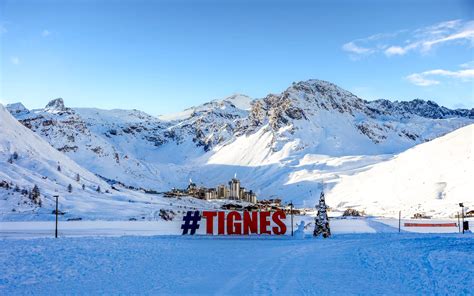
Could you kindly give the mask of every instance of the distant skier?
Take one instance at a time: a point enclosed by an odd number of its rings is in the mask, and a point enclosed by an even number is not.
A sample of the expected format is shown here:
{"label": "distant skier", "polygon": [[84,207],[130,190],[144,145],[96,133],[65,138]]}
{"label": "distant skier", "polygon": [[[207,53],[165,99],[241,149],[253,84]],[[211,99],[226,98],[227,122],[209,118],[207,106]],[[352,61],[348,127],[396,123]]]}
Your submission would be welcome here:
{"label": "distant skier", "polygon": [[317,216],[315,218],[315,228],[313,234],[314,237],[317,237],[322,234],[323,238],[328,238],[331,234],[329,224],[329,220],[327,214],[327,207],[325,202],[325,198],[324,191],[322,191],[320,197],[319,203],[316,207],[318,210]]}

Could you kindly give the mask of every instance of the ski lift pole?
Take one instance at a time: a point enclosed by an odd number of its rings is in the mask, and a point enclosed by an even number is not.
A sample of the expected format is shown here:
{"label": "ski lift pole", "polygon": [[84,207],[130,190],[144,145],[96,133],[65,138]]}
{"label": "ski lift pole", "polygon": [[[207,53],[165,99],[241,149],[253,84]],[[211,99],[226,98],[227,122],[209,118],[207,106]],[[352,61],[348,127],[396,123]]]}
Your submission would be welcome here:
{"label": "ski lift pole", "polygon": [[56,204],[55,217],[55,238],[59,237],[58,236],[58,198],[59,196],[57,195],[53,196],[55,197]]}

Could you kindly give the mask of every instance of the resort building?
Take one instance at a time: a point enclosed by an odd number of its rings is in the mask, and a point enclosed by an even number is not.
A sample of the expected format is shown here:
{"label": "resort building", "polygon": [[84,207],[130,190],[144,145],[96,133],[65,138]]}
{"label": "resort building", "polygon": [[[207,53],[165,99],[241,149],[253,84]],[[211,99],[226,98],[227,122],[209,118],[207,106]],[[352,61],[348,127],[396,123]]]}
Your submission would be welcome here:
{"label": "resort building", "polygon": [[206,200],[223,199],[238,200],[247,202],[252,203],[257,203],[257,199],[256,195],[252,190],[248,191],[243,187],[241,187],[240,181],[234,176],[229,183],[228,187],[222,184],[217,186],[216,188],[212,188],[198,187],[191,179],[186,189],[173,189],[172,191],[165,193],[165,196],[171,197],[172,196],[181,196],[188,195],[197,198]]}

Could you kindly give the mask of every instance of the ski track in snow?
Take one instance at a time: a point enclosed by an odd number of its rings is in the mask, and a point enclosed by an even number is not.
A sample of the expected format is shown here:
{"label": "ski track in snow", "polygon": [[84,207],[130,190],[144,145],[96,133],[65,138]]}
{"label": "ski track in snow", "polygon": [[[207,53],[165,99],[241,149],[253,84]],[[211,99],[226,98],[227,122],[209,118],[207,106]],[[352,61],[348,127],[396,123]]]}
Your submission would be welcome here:
{"label": "ski track in snow", "polygon": [[37,294],[153,294],[276,295],[353,294],[362,295],[390,294],[417,295],[470,295],[474,281],[474,242],[472,234],[464,235],[386,234],[357,234],[339,235],[327,240],[275,238],[245,238],[174,237],[62,238],[58,239],[0,240],[0,294],[6,295]]}

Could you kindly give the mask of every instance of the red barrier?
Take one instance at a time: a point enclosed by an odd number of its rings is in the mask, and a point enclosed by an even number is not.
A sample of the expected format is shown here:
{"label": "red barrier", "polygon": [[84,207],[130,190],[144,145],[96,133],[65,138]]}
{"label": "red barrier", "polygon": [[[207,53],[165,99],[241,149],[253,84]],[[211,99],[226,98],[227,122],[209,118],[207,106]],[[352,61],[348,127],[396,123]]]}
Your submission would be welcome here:
{"label": "red barrier", "polygon": [[407,227],[457,227],[457,223],[404,223],[404,226]]}

